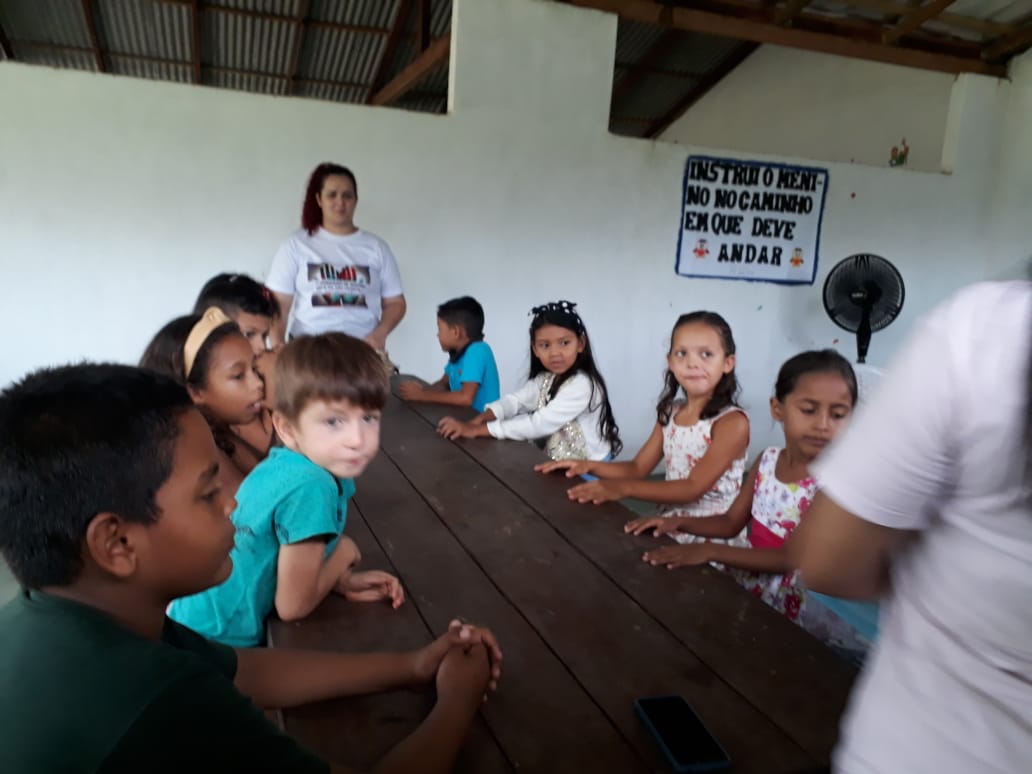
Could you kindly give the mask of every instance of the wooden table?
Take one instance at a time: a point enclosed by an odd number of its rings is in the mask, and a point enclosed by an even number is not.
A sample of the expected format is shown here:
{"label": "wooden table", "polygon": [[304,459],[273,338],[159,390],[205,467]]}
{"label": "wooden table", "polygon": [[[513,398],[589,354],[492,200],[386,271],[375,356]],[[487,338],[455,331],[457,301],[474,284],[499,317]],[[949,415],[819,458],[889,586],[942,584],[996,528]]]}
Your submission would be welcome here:
{"label": "wooden table", "polygon": [[[816,769],[828,761],[854,670],[814,638],[745,592],[728,577],[708,567],[667,571],[644,564],[639,557],[656,539],[623,535],[622,526],[633,514],[619,504],[579,505],[566,499],[567,479],[532,472],[544,455],[532,444],[481,439],[450,442],[435,434],[435,422],[445,414],[471,414],[426,404],[407,404],[392,396],[383,415],[381,452],[360,479],[345,528],[362,549],[364,568],[385,568],[399,575],[408,598],[401,610],[331,598],[303,623],[270,623],[269,645],[358,651],[406,649],[423,646],[456,616],[492,627],[506,653],[501,687],[480,712],[456,771],[639,772],[669,770],[632,708],[636,697],[683,694],[731,756],[735,772],[790,772]],[[430,688],[327,702],[284,712],[285,730],[328,759],[368,768],[421,721],[434,701]]]}

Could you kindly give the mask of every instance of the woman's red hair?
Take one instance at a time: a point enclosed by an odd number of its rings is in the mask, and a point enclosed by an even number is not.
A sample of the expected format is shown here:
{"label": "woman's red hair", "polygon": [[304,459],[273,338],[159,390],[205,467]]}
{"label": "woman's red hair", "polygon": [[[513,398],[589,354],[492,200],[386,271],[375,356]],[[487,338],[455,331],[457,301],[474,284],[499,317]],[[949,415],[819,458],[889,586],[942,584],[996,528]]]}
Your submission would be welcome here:
{"label": "woman's red hair", "polygon": [[308,182],[302,212],[301,225],[311,236],[322,224],[322,212],[317,201],[316,197],[321,191],[327,177],[337,175],[346,177],[351,181],[357,198],[357,182],[353,173],[346,167],[332,163],[322,163],[313,170]]}

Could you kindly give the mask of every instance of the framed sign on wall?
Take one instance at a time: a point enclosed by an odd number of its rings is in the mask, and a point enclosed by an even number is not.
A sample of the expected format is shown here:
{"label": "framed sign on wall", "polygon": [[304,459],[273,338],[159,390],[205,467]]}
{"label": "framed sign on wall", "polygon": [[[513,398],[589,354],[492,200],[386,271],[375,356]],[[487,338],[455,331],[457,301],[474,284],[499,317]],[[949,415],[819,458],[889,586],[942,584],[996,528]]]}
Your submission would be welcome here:
{"label": "framed sign on wall", "polygon": [[827,169],[784,164],[692,155],[686,161],[683,185],[676,272],[682,276],[771,282],[787,284],[811,284],[815,281],[825,196],[829,177]]}

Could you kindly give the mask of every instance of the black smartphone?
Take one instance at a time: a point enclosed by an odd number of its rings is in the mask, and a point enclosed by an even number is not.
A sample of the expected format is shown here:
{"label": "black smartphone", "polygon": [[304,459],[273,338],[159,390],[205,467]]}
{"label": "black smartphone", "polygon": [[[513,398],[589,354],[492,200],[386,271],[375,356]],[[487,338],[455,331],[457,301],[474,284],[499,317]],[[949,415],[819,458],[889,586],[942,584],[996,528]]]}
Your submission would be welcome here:
{"label": "black smartphone", "polygon": [[717,771],[730,767],[731,761],[727,753],[710,733],[682,696],[660,696],[638,699],[635,703],[636,712],[655,738],[664,754],[676,772],[692,773]]}

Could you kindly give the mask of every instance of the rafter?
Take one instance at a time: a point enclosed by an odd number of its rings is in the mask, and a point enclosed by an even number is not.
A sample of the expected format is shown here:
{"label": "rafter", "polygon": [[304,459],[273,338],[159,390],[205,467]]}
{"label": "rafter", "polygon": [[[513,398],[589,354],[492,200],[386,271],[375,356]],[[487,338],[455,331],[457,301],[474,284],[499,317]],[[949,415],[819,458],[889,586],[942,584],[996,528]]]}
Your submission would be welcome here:
{"label": "rafter", "polygon": [[935,0],[927,5],[919,7],[902,17],[895,26],[883,34],[882,41],[887,44],[895,44],[904,36],[917,29],[923,24],[937,16],[956,1],[954,0]]}
{"label": "rafter", "polygon": [[994,62],[1003,59],[1032,44],[1032,24],[1018,29],[1012,33],[993,42],[984,49],[982,57],[989,62]]}
{"label": "rafter", "polygon": [[451,34],[447,34],[436,40],[422,53],[389,82],[373,95],[368,104],[383,105],[393,102],[412,89],[413,86],[439,67],[443,66],[449,59]]}
{"label": "rafter", "polygon": [[94,0],[81,0],[81,7],[97,69],[98,72],[104,73],[106,71],[104,60],[99,41],[99,37],[93,13]]}
{"label": "rafter", "polygon": [[740,44],[720,65],[697,82],[674,107],[647,129],[644,136],[648,138],[656,138],[704,96],[718,83],[740,64],[759,47],[759,43],[749,42]]}
{"label": "rafter", "polygon": [[380,89],[386,80],[389,69],[393,61],[405,29],[412,6],[414,0],[399,0],[395,18],[386,41],[371,85],[366,99],[366,103],[371,103],[373,98]]}
{"label": "rafter", "polygon": [[569,4],[613,13],[626,20],[746,40],[758,43],[768,43],[854,58],[949,73],[972,72],[1002,77],[1007,73],[1004,67],[985,62],[981,59],[912,48],[886,45],[880,42],[845,37],[828,33],[780,26],[752,19],[731,17],[709,12],[666,6],[652,0],[565,0]]}
{"label": "rafter", "polygon": [[651,72],[650,68],[674,46],[680,34],[677,30],[667,29],[662,33],[639,61],[632,66],[632,70],[624,75],[614,87],[611,98],[611,105],[615,107],[619,101],[645,78]]}
{"label": "rafter", "polygon": [[15,60],[13,49],[9,40],[1,25],[0,26],[0,51],[3,52],[5,59],[10,60]]}
{"label": "rafter", "polygon": [[201,52],[201,10],[199,0],[193,0],[191,7],[191,56],[192,62],[193,80],[195,84],[202,84],[203,78]]}
{"label": "rafter", "polygon": [[[298,17],[218,5],[210,5],[200,2],[200,10],[206,13],[216,13],[246,17],[254,19],[287,23],[295,23]],[[310,28],[316,28],[376,35],[387,35],[389,30],[374,26],[350,24],[338,22],[311,20],[307,23]],[[191,6],[198,4],[195,0],[157,0],[167,4]]]}
{"label": "rafter", "polygon": [[291,96],[294,92],[297,75],[304,43],[304,37],[310,9],[310,0],[301,0],[301,4],[299,16],[295,21],[295,29],[288,80],[286,86],[286,94]]}

